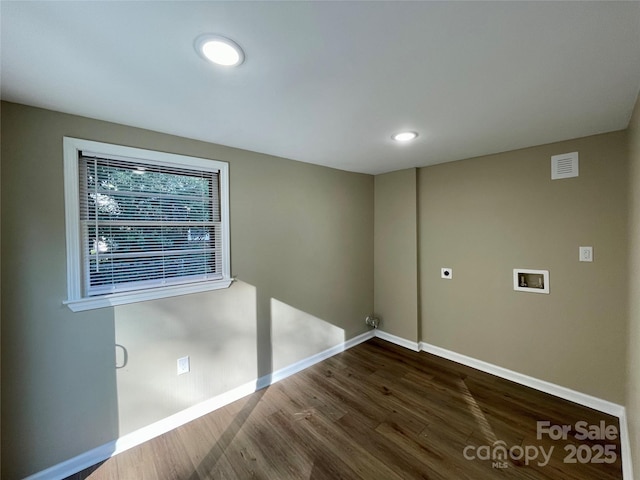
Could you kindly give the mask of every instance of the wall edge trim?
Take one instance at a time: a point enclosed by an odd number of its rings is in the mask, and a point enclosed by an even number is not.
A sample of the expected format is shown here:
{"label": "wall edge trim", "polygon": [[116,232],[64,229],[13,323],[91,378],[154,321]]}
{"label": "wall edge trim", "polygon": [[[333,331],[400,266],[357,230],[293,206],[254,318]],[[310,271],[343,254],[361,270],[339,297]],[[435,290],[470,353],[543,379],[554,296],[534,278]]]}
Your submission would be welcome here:
{"label": "wall edge trim", "polygon": [[368,331],[339,344],[269,374],[246,383],[142,428],[55,465],[26,477],[24,480],[40,480],[63,479],[163,434],[220,408],[288,377],[326,359],[351,348],[374,337],[374,331]]}
{"label": "wall edge trim", "polygon": [[381,330],[375,330],[375,337],[376,337],[414,351],[419,352],[420,350],[418,342],[411,341],[395,335],[386,332]]}
{"label": "wall edge trim", "polygon": [[622,459],[623,479],[628,480],[634,480],[633,469],[633,464],[631,454],[631,444],[628,427],[626,411],[626,407],[623,407],[623,412],[619,418],[620,426],[620,433],[621,451]]}
{"label": "wall edge trim", "polygon": [[618,417],[620,424],[620,436],[623,476],[624,480],[633,480],[630,442],[625,407],[605,400],[523,374],[424,342],[414,342],[380,330],[370,330],[342,343],[257,379],[246,383],[235,388],[126,435],[41,471],[26,477],[25,480],[63,479],[176,428],[286,378],[315,364],[375,337],[414,351],[423,351],[517,383]]}
{"label": "wall edge trim", "polygon": [[624,411],[624,406],[586,394],[546,381],[542,380],[483,361],[439,347],[424,342],[420,342],[420,350],[476,369],[555,396],[620,418]]}
{"label": "wall edge trim", "polygon": [[631,449],[625,407],[621,405],[580,392],[546,381],[542,380],[520,373],[480,360],[461,354],[424,342],[419,342],[419,350],[435,355],[499,377],[587,407],[618,417],[620,425],[620,445],[622,460],[623,480],[634,480],[631,459]]}

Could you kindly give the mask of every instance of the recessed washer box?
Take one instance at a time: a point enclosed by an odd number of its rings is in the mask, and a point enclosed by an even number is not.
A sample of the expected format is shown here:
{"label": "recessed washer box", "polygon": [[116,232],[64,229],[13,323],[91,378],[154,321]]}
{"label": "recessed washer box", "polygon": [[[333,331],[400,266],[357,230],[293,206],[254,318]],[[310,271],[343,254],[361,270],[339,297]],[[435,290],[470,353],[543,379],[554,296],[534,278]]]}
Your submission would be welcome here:
{"label": "recessed washer box", "polygon": [[515,268],[513,271],[513,282],[514,290],[535,293],[540,293],[549,294],[549,270],[539,270],[531,269]]}

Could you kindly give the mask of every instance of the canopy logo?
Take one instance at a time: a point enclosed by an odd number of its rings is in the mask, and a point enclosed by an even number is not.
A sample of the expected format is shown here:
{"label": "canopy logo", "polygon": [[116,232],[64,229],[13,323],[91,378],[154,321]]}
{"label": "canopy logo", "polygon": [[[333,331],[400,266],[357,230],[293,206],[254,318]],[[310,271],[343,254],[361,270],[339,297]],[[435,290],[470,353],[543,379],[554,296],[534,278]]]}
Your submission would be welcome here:
{"label": "canopy logo", "polygon": [[508,468],[507,460],[522,462],[527,465],[540,458],[536,465],[543,467],[548,464],[554,450],[554,446],[550,446],[547,452],[543,446],[535,446],[531,445],[523,446],[517,445],[507,448],[506,443],[501,440],[497,440],[492,446],[484,445],[478,447],[469,445],[464,448],[463,453],[466,460],[492,460],[492,468]]}
{"label": "canopy logo", "polygon": [[[607,425],[604,420],[594,425],[582,420],[572,425],[555,425],[548,421],[537,421],[536,440],[549,439],[555,441],[568,441],[564,447],[564,463],[608,463],[615,463],[617,459],[617,445],[613,443],[609,444],[594,443],[594,441],[613,441],[618,439],[618,428],[614,425]],[[508,447],[504,441],[498,440],[491,445],[483,445],[479,446],[467,445],[463,450],[463,457],[468,460],[483,460],[492,462],[492,468],[508,468],[509,461],[528,465],[534,462],[540,467],[548,465],[552,457],[555,446],[551,445],[546,448],[541,445],[517,445]],[[578,444],[584,441],[588,443]]]}

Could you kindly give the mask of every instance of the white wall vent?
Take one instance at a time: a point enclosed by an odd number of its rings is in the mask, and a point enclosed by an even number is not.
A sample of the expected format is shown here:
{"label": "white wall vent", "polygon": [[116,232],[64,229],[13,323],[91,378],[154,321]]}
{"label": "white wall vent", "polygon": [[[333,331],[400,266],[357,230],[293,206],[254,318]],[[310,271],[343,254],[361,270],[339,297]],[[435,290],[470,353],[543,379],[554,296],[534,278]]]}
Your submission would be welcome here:
{"label": "white wall vent", "polygon": [[579,159],[578,152],[573,152],[551,156],[551,180],[575,177],[579,177]]}

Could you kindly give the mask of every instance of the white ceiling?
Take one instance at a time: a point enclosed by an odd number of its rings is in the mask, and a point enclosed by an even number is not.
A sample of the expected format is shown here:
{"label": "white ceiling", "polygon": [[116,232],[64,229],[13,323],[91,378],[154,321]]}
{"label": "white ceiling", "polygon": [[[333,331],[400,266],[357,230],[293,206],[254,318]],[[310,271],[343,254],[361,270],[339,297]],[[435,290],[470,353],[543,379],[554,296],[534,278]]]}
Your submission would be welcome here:
{"label": "white ceiling", "polygon": [[[423,166],[626,128],[640,87],[640,2],[265,2],[157,1],[17,2],[1,1],[1,95],[4,100],[27,104],[342,169],[375,174],[415,166]],[[193,40],[204,31],[231,37],[245,49],[246,62],[232,71],[208,64],[195,53]],[[389,137],[402,128],[420,132],[419,140],[407,145],[396,145]]]}

